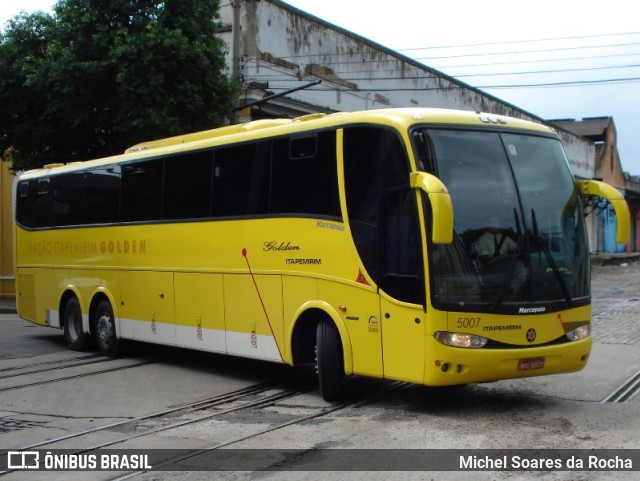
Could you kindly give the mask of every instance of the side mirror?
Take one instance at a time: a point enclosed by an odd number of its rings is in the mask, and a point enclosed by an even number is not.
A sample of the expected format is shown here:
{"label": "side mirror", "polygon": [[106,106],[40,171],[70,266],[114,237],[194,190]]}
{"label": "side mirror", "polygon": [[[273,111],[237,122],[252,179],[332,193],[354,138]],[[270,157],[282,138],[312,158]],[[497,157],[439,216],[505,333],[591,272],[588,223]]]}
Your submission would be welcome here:
{"label": "side mirror", "polygon": [[423,172],[415,172],[411,174],[410,182],[411,188],[420,189],[426,193],[430,201],[432,212],[432,241],[436,244],[452,244],[454,227],[453,229],[454,218],[452,202],[450,195],[446,187],[442,181],[431,174]]}
{"label": "side mirror", "polygon": [[628,205],[623,196],[619,191],[612,186],[603,182],[594,180],[578,180],[576,182],[580,196],[595,196],[603,198],[610,202],[614,210],[617,220],[616,243],[628,243],[630,236],[630,213]]}

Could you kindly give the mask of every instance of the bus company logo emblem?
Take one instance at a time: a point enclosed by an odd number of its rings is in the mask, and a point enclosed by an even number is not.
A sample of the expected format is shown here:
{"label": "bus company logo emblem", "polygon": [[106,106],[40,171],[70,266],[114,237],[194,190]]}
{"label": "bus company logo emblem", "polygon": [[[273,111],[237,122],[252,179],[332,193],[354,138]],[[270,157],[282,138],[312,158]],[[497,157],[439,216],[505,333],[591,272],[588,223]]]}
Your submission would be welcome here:
{"label": "bus company logo emblem", "polygon": [[291,241],[270,241],[263,243],[263,251],[268,252],[276,251],[274,252],[283,251],[301,251],[301,246],[293,244]]}
{"label": "bus company logo emblem", "polygon": [[535,341],[537,336],[536,330],[533,328],[531,328],[527,330],[526,337],[527,341],[531,343]]}

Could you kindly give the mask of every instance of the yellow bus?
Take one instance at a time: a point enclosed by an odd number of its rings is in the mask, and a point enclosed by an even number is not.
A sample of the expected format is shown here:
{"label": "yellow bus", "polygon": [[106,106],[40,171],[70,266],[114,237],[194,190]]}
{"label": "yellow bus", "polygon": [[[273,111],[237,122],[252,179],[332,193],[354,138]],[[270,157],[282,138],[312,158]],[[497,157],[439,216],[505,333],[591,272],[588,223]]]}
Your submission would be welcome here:
{"label": "yellow bus", "polygon": [[80,351],[96,345],[105,354],[114,355],[125,339],[249,357],[293,365],[317,363],[321,393],[327,401],[342,397],[347,376],[362,375],[436,386],[461,384],[575,371],[585,367],[591,349],[589,252],[581,198],[594,195],[609,199],[618,217],[619,242],[629,235],[629,212],[617,190],[594,180],[575,181],[557,133],[543,125],[496,115],[439,109],[388,109],[257,121],[136,145],[121,155],[93,161],[50,166],[21,174],[15,182],[15,255],[18,315],[35,323],[63,329],[69,348]]}

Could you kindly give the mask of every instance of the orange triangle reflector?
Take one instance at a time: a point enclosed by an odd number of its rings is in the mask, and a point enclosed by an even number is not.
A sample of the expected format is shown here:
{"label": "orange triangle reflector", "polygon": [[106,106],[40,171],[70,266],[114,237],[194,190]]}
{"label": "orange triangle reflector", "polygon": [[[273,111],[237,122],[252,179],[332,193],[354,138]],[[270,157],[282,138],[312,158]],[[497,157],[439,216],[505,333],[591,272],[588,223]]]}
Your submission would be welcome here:
{"label": "orange triangle reflector", "polygon": [[370,284],[362,272],[362,271],[359,270],[359,272],[356,281],[358,283],[369,286]]}

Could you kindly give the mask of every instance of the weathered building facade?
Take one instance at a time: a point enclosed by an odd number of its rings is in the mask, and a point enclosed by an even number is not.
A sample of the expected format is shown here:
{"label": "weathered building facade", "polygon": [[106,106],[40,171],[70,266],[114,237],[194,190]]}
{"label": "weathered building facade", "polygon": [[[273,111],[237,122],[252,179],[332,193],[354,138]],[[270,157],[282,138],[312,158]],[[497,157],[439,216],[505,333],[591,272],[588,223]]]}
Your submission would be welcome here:
{"label": "weathered building facade", "polygon": [[[543,119],[376,43],[317,18],[277,0],[235,0],[221,7],[223,27],[220,33],[229,45],[228,63],[233,74],[239,78],[245,88],[238,105],[248,107],[238,110],[238,121],[269,117],[291,117],[311,113],[362,110],[395,107],[429,107],[471,110],[505,115],[545,123]],[[569,131],[558,127],[575,177],[594,178],[596,153],[594,143]],[[595,250],[595,219],[589,219],[592,250]],[[273,96],[287,92],[286,96]]]}
{"label": "weathered building facade", "polygon": [[[227,26],[220,33],[229,45],[228,65],[246,88],[238,103],[244,105],[261,100],[266,96],[297,88],[301,89],[278,98],[242,110],[240,120],[272,116],[291,116],[319,112],[348,111],[411,106],[473,110],[511,116],[544,123],[543,119],[376,43],[303,12],[277,0],[235,0],[221,7],[222,23]],[[592,178],[595,170],[595,149],[593,143],[568,131],[559,130],[576,177]],[[319,79],[321,84],[301,88]]]}

